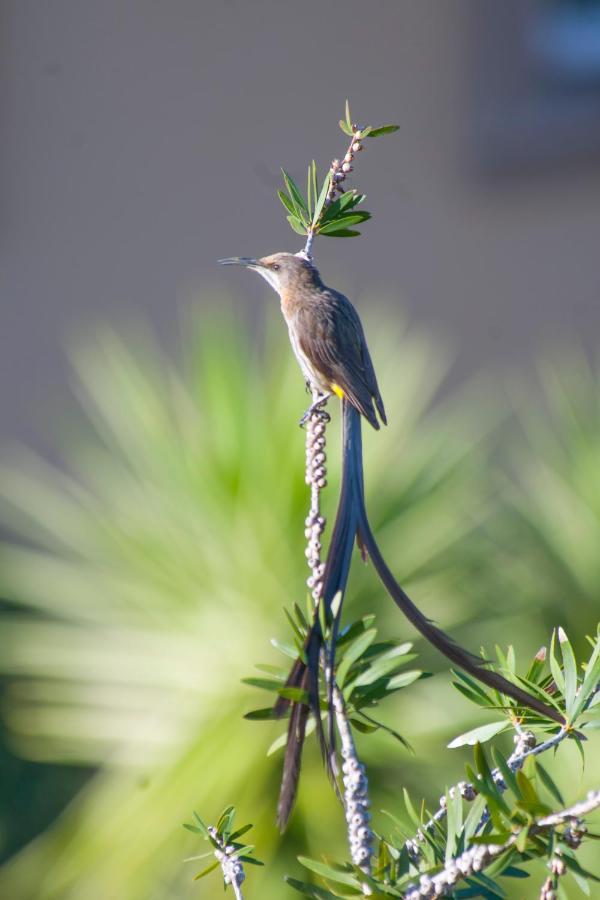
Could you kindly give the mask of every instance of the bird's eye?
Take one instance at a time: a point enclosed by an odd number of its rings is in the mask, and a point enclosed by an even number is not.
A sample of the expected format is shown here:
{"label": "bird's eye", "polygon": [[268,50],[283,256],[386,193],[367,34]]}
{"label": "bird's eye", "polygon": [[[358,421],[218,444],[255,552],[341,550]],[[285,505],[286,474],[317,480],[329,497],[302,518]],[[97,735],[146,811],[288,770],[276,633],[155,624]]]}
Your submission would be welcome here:
{"label": "bird's eye", "polygon": [[274,263],[271,268],[275,271],[279,271],[281,265]]}

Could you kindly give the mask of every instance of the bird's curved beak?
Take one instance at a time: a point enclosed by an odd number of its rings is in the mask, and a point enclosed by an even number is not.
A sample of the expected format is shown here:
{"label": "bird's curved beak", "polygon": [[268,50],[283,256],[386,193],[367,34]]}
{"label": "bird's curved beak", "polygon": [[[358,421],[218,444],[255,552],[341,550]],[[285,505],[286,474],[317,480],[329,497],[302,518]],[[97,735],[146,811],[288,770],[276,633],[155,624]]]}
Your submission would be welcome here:
{"label": "bird's curved beak", "polygon": [[228,258],[223,258],[218,260],[218,263],[222,265],[238,265],[251,268],[259,268],[263,265],[259,259],[244,257],[230,257]]}

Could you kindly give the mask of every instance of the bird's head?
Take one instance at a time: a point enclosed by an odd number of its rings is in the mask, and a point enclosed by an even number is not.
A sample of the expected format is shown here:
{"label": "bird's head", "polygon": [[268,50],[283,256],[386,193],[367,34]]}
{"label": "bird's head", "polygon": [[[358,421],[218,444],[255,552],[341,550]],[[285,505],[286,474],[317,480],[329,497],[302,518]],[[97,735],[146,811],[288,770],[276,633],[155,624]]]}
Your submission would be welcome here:
{"label": "bird's head", "polygon": [[320,278],[317,270],[305,255],[286,252],[279,252],[259,258],[232,257],[218,260],[221,265],[240,265],[258,272],[280,296],[291,290],[320,285]]}

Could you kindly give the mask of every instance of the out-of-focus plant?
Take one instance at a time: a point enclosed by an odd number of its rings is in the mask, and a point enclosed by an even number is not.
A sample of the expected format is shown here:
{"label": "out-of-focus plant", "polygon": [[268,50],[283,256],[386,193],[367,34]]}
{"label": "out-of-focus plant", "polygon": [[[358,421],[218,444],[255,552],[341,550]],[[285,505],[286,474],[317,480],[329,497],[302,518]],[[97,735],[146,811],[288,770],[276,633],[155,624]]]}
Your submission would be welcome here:
{"label": "out-of-focus plant", "polygon": [[[0,895],[27,900],[99,900],[117,894],[129,900],[189,896],[189,875],[174,875],[173,859],[189,855],[190,847],[168,824],[184,820],[191,804],[209,812],[226,792],[255,817],[262,854],[268,854],[275,840],[272,822],[278,767],[265,760],[262,738],[238,720],[247,703],[247,688],[232,689],[260,651],[266,631],[276,632],[282,601],[289,601],[289,585],[304,583],[302,537],[296,525],[305,515],[302,433],[295,442],[290,429],[305,401],[285,334],[279,327],[262,336],[225,317],[187,322],[184,364],[177,370],[148,337],[132,350],[120,337],[106,331],[75,353],[76,387],[89,421],[86,429],[65,426],[60,437],[65,466],[56,468],[22,448],[0,471],[3,522],[15,536],[0,549],[0,592],[13,602],[0,631],[0,671],[9,680],[2,710],[16,749],[30,759],[94,764],[99,771],[54,826],[0,870]],[[367,443],[367,489],[387,538],[402,547],[401,570],[414,589],[438,596],[435,617],[451,623],[470,612],[450,601],[465,562],[465,539],[481,516],[474,435],[467,418],[453,415],[453,433],[447,434],[444,405],[434,415],[426,412],[444,371],[440,349],[418,335],[391,335],[388,328],[379,342],[380,378],[389,399],[390,427],[376,444]],[[298,830],[318,790],[321,829],[330,831],[338,813],[333,800],[322,799],[320,770],[309,757],[294,828]],[[282,895],[278,865],[256,873],[256,890],[263,896]],[[322,836],[318,828],[307,849]]]}
{"label": "out-of-focus plant", "polygon": [[513,598],[517,589],[520,602],[546,608],[548,619],[564,623],[579,647],[586,631],[597,621],[600,596],[600,414],[600,370],[583,353],[573,348],[542,357],[539,367],[541,391],[525,393],[513,385],[521,428],[526,442],[510,444],[510,482],[504,479],[502,492],[507,501],[503,516],[498,516],[493,534],[506,556],[502,571],[509,576],[504,586]]}

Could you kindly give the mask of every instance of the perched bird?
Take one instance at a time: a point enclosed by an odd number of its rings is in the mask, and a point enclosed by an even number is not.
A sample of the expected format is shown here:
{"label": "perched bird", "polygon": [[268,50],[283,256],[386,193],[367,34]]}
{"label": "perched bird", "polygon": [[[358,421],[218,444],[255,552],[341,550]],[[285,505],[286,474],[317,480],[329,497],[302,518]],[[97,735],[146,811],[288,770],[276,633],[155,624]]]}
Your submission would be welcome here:
{"label": "perched bird", "polygon": [[384,407],[361,322],[355,308],[343,294],[324,285],[315,266],[305,256],[281,252],[258,259],[236,257],[219,260],[222,265],[242,265],[259,273],[280,295],[282,313],[288,327],[291,344],[308,386],[318,391],[319,395],[303,416],[302,423],[333,394],[348,401],[376,429],[380,429],[377,412],[382,422],[387,425]]}
{"label": "perched bird", "polygon": [[[328,551],[320,599],[331,627],[328,669],[334,671],[335,644],[341,609],[339,604],[335,617],[330,616],[333,599],[345,590],[355,540],[359,543],[364,556],[368,556],[391,597],[415,628],[450,661],[487,685],[514,699],[521,705],[564,725],[564,719],[557,710],[486,667],[486,661],[458,645],[422,613],[396,581],[381,553],[371,530],[365,507],[362,458],[361,414],[376,429],[387,422],[383,403],[361,323],[356,310],[344,295],[324,285],[314,264],[303,254],[280,252],[257,259],[236,257],[219,260],[223,265],[241,265],[258,272],[279,295],[292,346],[307,383],[319,395],[303,416],[303,422],[335,393],[342,401],[343,458],[342,480],[336,518]],[[278,822],[282,830],[287,823],[296,797],[303,744],[309,711],[313,712],[326,764],[330,773],[334,770],[334,742],[333,719],[330,715],[328,741],[322,730],[319,697],[319,670],[323,637],[317,609],[304,646],[304,653],[295,663],[286,682],[287,687],[299,687],[308,693],[310,707],[280,697],[275,706],[275,712],[282,716],[291,708],[288,736],[278,810]],[[330,701],[333,683],[330,678],[328,693]]]}

